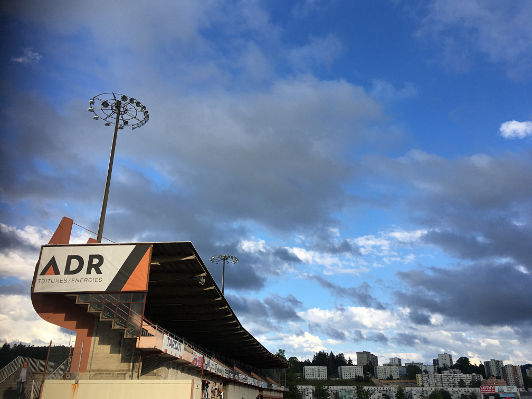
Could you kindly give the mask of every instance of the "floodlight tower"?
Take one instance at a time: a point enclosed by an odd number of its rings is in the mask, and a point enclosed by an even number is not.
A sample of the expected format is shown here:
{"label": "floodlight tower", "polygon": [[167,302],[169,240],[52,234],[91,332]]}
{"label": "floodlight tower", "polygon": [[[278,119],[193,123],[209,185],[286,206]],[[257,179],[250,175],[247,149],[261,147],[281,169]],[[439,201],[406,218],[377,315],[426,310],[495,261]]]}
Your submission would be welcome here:
{"label": "floodlight tower", "polygon": [[93,113],[93,119],[97,120],[101,119],[105,122],[105,126],[110,126],[114,119],[114,132],[106,182],[99,223],[97,237],[97,241],[101,242],[106,211],[109,190],[113,165],[118,130],[131,125],[133,130],[144,125],[149,119],[149,114],[147,108],[136,99],[119,93],[112,92],[110,93],[102,93],[95,96],[89,100],[89,106],[88,111]]}
{"label": "floodlight tower", "polygon": [[225,266],[226,262],[227,262],[235,264],[240,260],[235,256],[229,255],[224,254],[226,255],[219,255],[211,257],[210,261],[216,264],[217,264],[221,262],[223,263],[222,282],[222,295],[224,295],[224,282]]}

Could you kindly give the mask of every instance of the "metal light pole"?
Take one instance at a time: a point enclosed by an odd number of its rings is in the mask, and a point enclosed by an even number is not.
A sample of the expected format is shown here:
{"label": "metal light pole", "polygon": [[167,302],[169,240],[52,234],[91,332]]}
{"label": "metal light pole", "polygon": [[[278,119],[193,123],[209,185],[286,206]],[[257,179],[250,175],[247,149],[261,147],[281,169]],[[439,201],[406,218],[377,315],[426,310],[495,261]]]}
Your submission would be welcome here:
{"label": "metal light pole", "polygon": [[225,266],[226,262],[227,262],[235,264],[240,260],[235,256],[229,255],[219,255],[211,257],[210,261],[218,265],[221,261],[223,263],[222,280],[222,295],[224,295],[224,284]]}
{"label": "metal light pole", "polygon": [[126,126],[131,126],[133,130],[144,125],[149,119],[149,115],[147,107],[134,98],[122,94],[111,92],[113,93],[102,93],[89,100],[89,106],[88,111],[94,114],[92,119],[96,120],[101,119],[105,122],[105,126],[110,126],[113,119],[115,123],[113,139],[112,144],[107,176],[98,229],[97,240],[100,243],[102,238],[112,171],[118,130],[122,129]]}

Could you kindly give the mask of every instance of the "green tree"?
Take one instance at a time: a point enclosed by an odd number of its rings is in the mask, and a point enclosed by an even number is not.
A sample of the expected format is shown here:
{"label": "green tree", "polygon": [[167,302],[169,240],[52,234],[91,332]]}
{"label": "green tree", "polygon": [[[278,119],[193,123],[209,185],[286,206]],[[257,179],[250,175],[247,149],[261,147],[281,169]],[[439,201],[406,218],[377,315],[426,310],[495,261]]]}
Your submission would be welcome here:
{"label": "green tree", "polygon": [[479,388],[481,385],[481,380],[479,379],[473,379],[472,381],[471,379],[470,387],[475,388]]}
{"label": "green tree", "polygon": [[327,366],[328,364],[328,358],[329,358],[328,354],[324,351],[320,351],[316,353],[315,354],[312,361],[312,365],[319,366]]}
{"label": "green tree", "polygon": [[288,391],[286,394],[285,398],[288,399],[301,399],[302,397],[301,393],[299,391],[296,386],[297,385],[288,385]]}
{"label": "green tree", "polygon": [[361,386],[357,386],[356,389],[356,399],[369,399],[371,395],[370,391],[369,390],[364,388]]}
{"label": "green tree", "polygon": [[448,391],[444,389],[440,389],[440,393],[442,397],[442,399],[452,399],[451,395]]}
{"label": "green tree", "polygon": [[443,399],[441,394],[439,390],[436,390],[432,391],[430,395],[429,394],[429,399]]}
{"label": "green tree", "polygon": [[395,399],[407,399],[406,393],[405,392],[403,388],[404,387],[398,387],[398,388],[395,395]]}
{"label": "green tree", "polygon": [[329,355],[328,354],[327,365],[327,372],[328,378],[333,378],[338,377],[338,370],[336,364],[336,357],[332,351],[331,351]]}
{"label": "green tree", "polygon": [[407,378],[411,380],[416,379],[416,375],[422,373],[421,369],[417,366],[413,365],[408,365],[406,368]]}
{"label": "green tree", "polygon": [[473,371],[473,366],[471,365],[468,357],[460,357],[453,366],[453,368],[460,370],[463,374],[471,374]]}
{"label": "green tree", "polygon": [[365,365],[363,367],[363,373],[365,377],[368,373],[369,374],[373,376],[375,375],[374,367],[373,364],[369,363],[371,364]]}
{"label": "green tree", "polygon": [[287,359],[285,355],[285,350],[283,349],[278,349],[278,352],[276,354],[277,357],[279,357],[284,360],[288,360]]}
{"label": "green tree", "polygon": [[327,389],[325,387],[323,383],[318,383],[315,387],[314,395],[316,399],[329,399],[329,393]]}

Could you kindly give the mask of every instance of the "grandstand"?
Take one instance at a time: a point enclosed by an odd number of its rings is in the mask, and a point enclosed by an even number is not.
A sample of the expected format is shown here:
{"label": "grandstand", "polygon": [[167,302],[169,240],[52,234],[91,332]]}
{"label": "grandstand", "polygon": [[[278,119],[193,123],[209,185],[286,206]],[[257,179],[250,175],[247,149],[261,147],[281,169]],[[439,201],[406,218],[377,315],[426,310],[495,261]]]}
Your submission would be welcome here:
{"label": "grandstand", "polygon": [[72,220],[64,217],[48,245],[43,245],[32,283],[32,302],[37,313],[45,320],[76,332],[76,339],[69,370],[63,380],[45,381],[42,398],[62,397],[75,389],[77,397],[115,397],[127,394],[131,398],[157,394],[194,399],[217,399],[223,394],[223,399],[253,399],[261,395],[265,398],[281,398],[286,389],[268,377],[265,370],[289,367],[286,361],[272,354],[243,327],[213,279],[191,242],[100,244],[91,239],[84,245],[69,245]]}

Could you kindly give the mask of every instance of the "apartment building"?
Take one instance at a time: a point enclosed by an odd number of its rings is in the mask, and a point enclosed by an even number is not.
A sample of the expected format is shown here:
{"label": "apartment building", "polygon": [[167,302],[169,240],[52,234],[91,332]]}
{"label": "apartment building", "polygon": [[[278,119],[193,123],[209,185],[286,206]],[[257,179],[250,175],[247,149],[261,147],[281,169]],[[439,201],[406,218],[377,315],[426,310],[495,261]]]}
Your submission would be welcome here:
{"label": "apartment building", "polygon": [[421,371],[424,373],[432,374],[437,373],[437,366],[431,365],[422,365]]}
{"label": "apartment building", "polygon": [[400,367],[398,366],[377,366],[376,368],[375,366],[376,375],[377,379],[399,379],[400,377]]}
{"label": "apartment building", "polygon": [[393,358],[389,358],[389,365],[397,366],[401,366],[402,364],[401,359],[397,357],[391,357]]}
{"label": "apartment building", "polygon": [[[330,397],[335,397],[339,399],[356,399],[356,386],[329,386],[327,389]],[[370,392],[370,399],[383,399],[387,396],[389,398],[394,398],[398,388],[389,386],[387,387],[380,386],[376,387],[372,386],[368,386],[363,388]],[[420,399],[427,398],[434,390],[441,389],[436,387],[405,387],[404,390],[408,398],[415,399]],[[474,393],[477,398],[481,397],[479,388],[447,388],[446,390],[450,393],[452,399],[460,399],[463,394],[467,395],[473,393]],[[311,386],[298,385],[297,388],[302,396],[302,399],[313,399],[314,395],[315,387]]]}
{"label": "apartment building", "polygon": [[327,367],[325,366],[304,366],[303,369],[303,375],[304,379],[325,380],[327,380]]}
{"label": "apartment building", "polygon": [[339,366],[338,369],[338,374],[340,379],[354,379],[357,377],[363,377],[363,368],[364,367],[356,365],[358,366]]}
{"label": "apartment building", "polygon": [[492,376],[497,378],[501,378],[502,376],[503,361],[499,360],[491,359],[489,361],[485,361],[484,363],[486,376],[488,378]]}
{"label": "apartment building", "polygon": [[378,357],[375,355],[371,353],[366,351],[361,351],[363,352],[356,352],[357,358],[357,365],[359,366],[363,366],[371,364],[374,366],[378,366]]}
{"label": "apartment building", "polygon": [[453,364],[452,357],[450,354],[444,353],[442,354],[438,354],[438,367],[443,368],[450,368]]}
{"label": "apartment building", "polygon": [[519,388],[524,388],[524,382],[520,367],[512,365],[506,365],[502,367],[502,374],[504,379],[507,383],[507,385],[511,386],[515,386]]}
{"label": "apartment building", "polygon": [[480,383],[482,380],[482,376],[478,374],[447,373],[443,374],[418,374],[416,378],[418,386],[427,387],[460,387],[463,383],[464,387],[470,387],[474,383]]}

